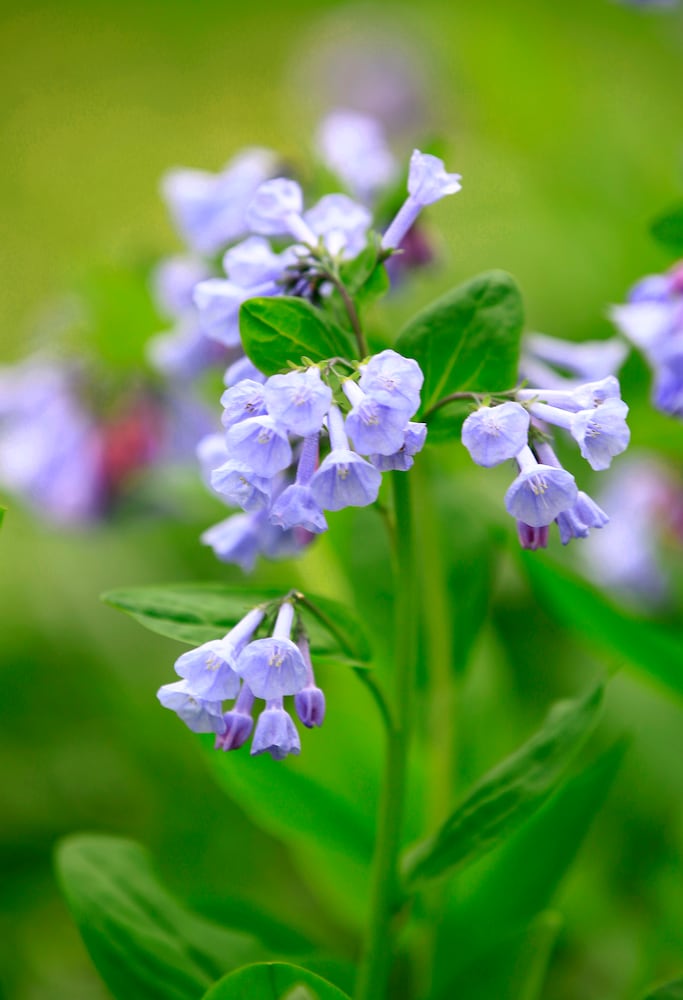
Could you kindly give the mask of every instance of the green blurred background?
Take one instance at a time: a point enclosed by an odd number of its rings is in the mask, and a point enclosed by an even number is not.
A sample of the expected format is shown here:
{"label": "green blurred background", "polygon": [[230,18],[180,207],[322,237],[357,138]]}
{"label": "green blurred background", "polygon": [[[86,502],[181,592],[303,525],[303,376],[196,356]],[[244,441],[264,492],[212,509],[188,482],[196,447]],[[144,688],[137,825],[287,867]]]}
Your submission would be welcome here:
{"label": "green blurred background", "polygon": [[[92,268],[142,272],[145,262],[179,247],[157,192],[159,176],[173,164],[217,169],[243,144],[263,144],[305,164],[311,131],[324,102],[325,53],[356,38],[384,38],[422,83],[424,134],[442,137],[448,166],[464,174],[463,193],[432,211],[430,223],[440,248],[440,264],[388,305],[397,326],[428,298],[480,270],[501,266],[516,275],[526,298],[529,328],[578,339],[609,334],[606,304],[620,301],[635,278],[672,262],[647,236],[649,220],[681,195],[683,144],[683,17],[681,12],[644,11],[601,0],[549,3],[545,0],[363,5],[267,0],[257,5],[216,2],[66,0],[2,4],[0,19],[1,239],[0,244],[2,362],[17,359],[29,348],[53,301],[81,284]],[[11,1000],[75,1000],[105,996],[57,892],[49,862],[54,839],[76,829],[101,829],[137,837],[151,848],[169,884],[207,912],[219,912],[221,896],[263,900],[309,929],[325,924],[322,936],[346,942],[349,921],[324,921],[286,852],[257,828],[211,781],[196,740],[155,703],[156,687],[168,680],[177,648],[98,604],[98,593],[116,585],[213,577],[241,580],[197,544],[198,531],[221,516],[218,505],[194,496],[173,524],[147,514],[88,531],[58,535],[11,506],[0,537],[2,632],[0,656],[0,847],[0,993]],[[644,982],[683,970],[683,790],[681,706],[628,673],[614,680],[608,718],[634,735],[627,766],[563,893],[560,907],[568,915],[548,990],[549,1000],[622,1000]],[[463,693],[463,781],[477,775],[526,734],[552,695],[574,689],[596,664],[550,625],[508,565],[484,637],[475,648]],[[352,532],[374,524],[344,516],[298,566],[261,568],[258,580],[306,583],[357,602],[368,620],[383,620],[388,599],[382,582],[364,572],[373,555],[352,550]],[[626,373],[635,400],[634,441],[681,458],[681,427],[648,411],[644,369],[634,361]],[[467,501],[492,483],[452,450],[435,451],[431,461],[459,472],[457,523],[478,527]],[[364,695],[336,678],[328,682],[340,716],[369,715]],[[304,741],[310,757],[345,753],[351,737],[331,720],[330,735]],[[141,338],[155,331],[153,318],[130,317]],[[444,479],[442,505],[452,509],[451,480]],[[357,575],[349,586],[341,570],[349,560]],[[406,143],[422,133],[406,128]]]}

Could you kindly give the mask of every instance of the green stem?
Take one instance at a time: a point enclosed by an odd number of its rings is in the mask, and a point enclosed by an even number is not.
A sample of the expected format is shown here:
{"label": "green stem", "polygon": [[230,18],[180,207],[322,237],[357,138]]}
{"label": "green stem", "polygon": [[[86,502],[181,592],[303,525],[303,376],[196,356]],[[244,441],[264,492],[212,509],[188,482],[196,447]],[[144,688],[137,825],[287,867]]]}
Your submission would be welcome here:
{"label": "green stem", "polygon": [[401,903],[398,882],[398,863],[404,807],[407,763],[413,704],[417,630],[417,610],[415,602],[415,571],[409,476],[402,472],[393,472],[392,476],[396,524],[395,650],[394,658],[395,704],[392,727],[388,729],[384,775],[378,814],[377,833],[371,878],[369,924],[355,992],[356,1000],[381,1000],[385,999],[393,949],[393,919]]}
{"label": "green stem", "polygon": [[361,360],[369,355],[367,343],[354,302],[342,280],[336,272],[329,272],[328,276],[338,291],[349,319],[356,341]]}

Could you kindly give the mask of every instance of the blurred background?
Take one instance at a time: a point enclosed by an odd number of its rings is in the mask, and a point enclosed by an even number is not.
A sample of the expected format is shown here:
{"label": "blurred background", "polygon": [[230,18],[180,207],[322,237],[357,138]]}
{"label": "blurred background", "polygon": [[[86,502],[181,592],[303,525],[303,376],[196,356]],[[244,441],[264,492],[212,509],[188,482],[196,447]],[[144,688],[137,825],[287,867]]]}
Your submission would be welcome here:
{"label": "blurred background", "polygon": [[[529,329],[580,340],[611,335],[606,312],[639,276],[674,263],[647,235],[651,219],[682,195],[683,183],[683,12],[591,0],[552,5],[542,0],[366,5],[297,0],[250,5],[214,0],[118,0],[3,3],[0,18],[1,364],[16,361],[70,322],[72,303],[86,300],[93,348],[126,373],[144,362],[144,341],[164,327],[146,294],[150,264],[180,247],[158,192],[159,178],[172,165],[217,170],[243,145],[271,146],[304,172],[319,115],[338,105],[381,111],[390,128],[395,152],[406,159],[417,140],[438,140],[449,168],[463,174],[463,193],[432,210],[428,223],[438,260],[387,305],[396,328],[434,295],[486,268],[503,267],[517,277],[525,297]],[[8,508],[0,537],[0,767],[0,994],[12,1000],[94,1000],[106,996],[56,889],[50,855],[56,838],[76,830],[105,830],[137,838],[151,849],[168,884],[206,913],[219,913],[223,895],[250,903],[268,896],[273,911],[285,909],[303,931],[324,923],[329,940],[350,940],[352,921],[321,916],[291,856],[255,824],[212,780],[197,740],[155,702],[156,687],[169,680],[178,648],[98,603],[99,592],[121,585],[206,579],[243,580],[239,570],[222,566],[197,542],[200,531],[222,516],[220,505],[176,475],[139,488],[145,499],[102,524],[59,532],[5,497]],[[613,681],[608,716],[615,731],[629,730],[632,746],[614,793],[586,843],[558,904],[566,916],[547,992],[548,1000],[618,1000],[683,968],[683,733],[681,704],[642,678],[625,670]],[[463,681],[461,779],[465,784],[525,737],[551,698],[574,690],[597,669],[596,661],[544,617],[515,567],[510,526],[496,513],[495,539],[506,554],[496,558],[496,591],[483,635],[473,649]],[[353,540],[368,518],[343,515],[297,566],[259,566],[258,582],[306,585],[354,601],[368,620],[383,621],[389,600],[373,559],[384,553],[354,551]],[[472,468],[460,449],[443,447],[425,460],[444,469],[439,509],[473,538],[494,530],[477,522],[475,499],[485,494],[500,509],[504,479]],[[681,425],[650,410],[647,368],[634,356],[624,370],[624,395],[632,405],[633,450],[655,450],[680,474]],[[345,718],[370,718],[365,696],[348,680],[329,679],[328,702],[338,706],[327,731],[305,741],[310,767],[337,753]],[[675,569],[667,599],[647,614],[681,623]],[[447,599],[457,605],[462,579]]]}

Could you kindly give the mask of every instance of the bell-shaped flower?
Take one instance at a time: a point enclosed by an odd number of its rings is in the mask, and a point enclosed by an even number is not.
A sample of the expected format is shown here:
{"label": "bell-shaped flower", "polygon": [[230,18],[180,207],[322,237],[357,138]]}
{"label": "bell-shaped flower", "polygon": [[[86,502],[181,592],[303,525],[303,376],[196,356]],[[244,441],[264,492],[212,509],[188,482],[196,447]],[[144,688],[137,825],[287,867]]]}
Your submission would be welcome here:
{"label": "bell-shaped flower", "polygon": [[224,714],[225,731],[217,736],[215,742],[215,749],[226,751],[238,749],[246,743],[250,736],[253,728],[253,719],[252,715],[254,700],[253,694],[246,684],[242,683],[241,689],[233,708]]}
{"label": "bell-shaped flower", "polygon": [[343,418],[337,406],[332,404],[328,416],[331,450],[311,479],[311,488],[314,498],[322,509],[335,511],[350,506],[365,506],[372,503],[376,500],[381,482],[381,473],[371,464],[349,449],[344,427]]}
{"label": "bell-shaped flower", "polygon": [[233,515],[204,531],[200,537],[201,543],[210,546],[218,559],[226,563],[234,563],[240,566],[245,573],[253,569],[257,557],[261,551],[261,540],[259,514],[242,513]]}
{"label": "bell-shaped flower", "polygon": [[392,249],[398,247],[416,220],[422,208],[461,190],[461,175],[446,172],[443,160],[415,149],[410,160],[408,183],[409,196],[385,232],[382,242],[383,248]]}
{"label": "bell-shaped flower", "polygon": [[274,157],[269,150],[254,148],[245,150],[231,161],[222,172],[216,174],[192,169],[176,169],[167,173],[162,182],[162,191],[178,230],[191,248],[200,253],[211,255],[248,232],[246,217],[247,206],[257,189],[273,171]]}
{"label": "bell-shaped flower", "polygon": [[594,409],[581,410],[571,416],[570,432],[579,445],[581,454],[589,463],[593,469],[597,471],[609,468],[612,458],[627,449],[630,439],[630,431],[626,423],[628,407],[621,399],[607,399],[603,404]]}
{"label": "bell-shaped flower", "polygon": [[521,471],[507,491],[505,497],[505,510],[519,521],[533,528],[549,525],[563,511],[569,508],[576,500],[578,493],[574,477],[564,469],[538,463],[529,447],[525,446],[515,458]]}
{"label": "bell-shaped flower", "polygon": [[271,280],[249,288],[244,288],[227,279],[211,278],[201,282],[195,287],[193,299],[198,311],[201,330],[207,336],[228,347],[240,346],[239,311],[241,304],[249,298],[276,295],[282,289]]}
{"label": "bell-shaped flower", "polygon": [[159,311],[170,318],[175,318],[193,310],[193,290],[198,283],[210,276],[209,267],[201,260],[195,257],[178,255],[164,259],[155,269],[152,276],[152,294]]}
{"label": "bell-shaped flower", "polygon": [[189,729],[196,733],[223,733],[225,729],[221,701],[210,701],[197,696],[191,691],[187,680],[182,680],[177,682],[164,685],[157,691],[157,696],[162,706],[170,709],[176,713]]}
{"label": "bell-shaped flower", "polygon": [[482,406],[467,417],[462,426],[462,442],[469,452],[474,462],[484,467],[492,467],[515,457],[527,443],[530,419],[527,410],[517,402],[506,402],[495,407]]}
{"label": "bell-shaped flower", "polygon": [[584,409],[594,408],[601,405],[609,399],[620,399],[621,395],[619,382],[615,376],[607,376],[598,380],[562,388],[539,389],[529,388],[518,390],[517,399],[523,401],[533,401],[537,400],[560,408],[575,412]]}
{"label": "bell-shaped flower", "polygon": [[292,450],[286,433],[268,414],[249,418],[231,426],[226,435],[227,448],[231,459],[251,468],[256,475],[268,478],[289,466],[292,460]]}
{"label": "bell-shaped flower", "polygon": [[556,366],[578,378],[588,380],[602,379],[617,372],[624,362],[629,350],[620,338],[614,337],[603,340],[576,342],[537,333],[526,335],[523,342],[524,352],[541,361]]}
{"label": "bell-shaped flower", "polygon": [[267,239],[259,236],[251,236],[227,250],[223,257],[223,266],[229,280],[240,287],[251,288],[267,282],[276,282],[281,279],[287,266],[295,260],[289,249],[281,254],[274,253]]}
{"label": "bell-shaped flower", "polygon": [[391,455],[396,453],[403,445],[405,438],[406,417],[403,411],[381,403],[372,395],[367,394],[354,382],[347,380],[342,385],[343,391],[352,404],[352,408],[347,417],[345,427],[355,449],[365,455],[372,454]]}
{"label": "bell-shaped flower", "polygon": [[211,485],[212,489],[230,503],[248,512],[256,511],[269,506],[271,497],[271,479],[255,475],[249,467],[231,460],[213,470],[211,477]]}
{"label": "bell-shaped flower", "polygon": [[291,602],[284,602],[280,608],[271,637],[253,641],[246,646],[238,658],[235,667],[236,671],[245,681],[254,695],[267,701],[287,695],[294,694],[305,686],[307,681],[307,672],[306,665],[298,648],[290,638],[294,610]]}
{"label": "bell-shaped flower", "polygon": [[251,748],[251,755],[257,755],[268,752],[274,760],[282,760],[290,754],[299,755],[301,748],[299,734],[293,721],[283,706],[281,698],[269,700],[266,707],[260,714],[257,721]]}
{"label": "bell-shaped flower", "polygon": [[253,231],[264,235],[279,236],[291,235],[297,241],[313,245],[318,241],[302,218],[303,206],[303,195],[300,185],[291,179],[283,178],[275,178],[260,185],[247,209],[247,221]]}
{"label": "bell-shaped flower", "polygon": [[365,200],[371,198],[374,193],[391,183],[397,171],[397,166],[386,141],[382,127],[376,119],[356,111],[341,109],[332,112],[323,119],[318,131],[316,142],[323,161],[344,183],[353,194]]}
{"label": "bell-shaped flower", "polygon": [[272,524],[277,525],[285,529],[301,527],[314,534],[318,534],[327,530],[327,523],[322,510],[316,501],[309,485],[317,464],[319,435],[317,433],[305,438],[301,451],[297,471],[296,481],[284,489],[276,499],[271,508],[269,517]]}
{"label": "bell-shaped flower", "polygon": [[257,382],[262,383],[266,382],[266,377],[253,363],[246,355],[239,358],[228,366],[224,374],[223,381],[224,385],[229,389],[241,381],[247,379]]}
{"label": "bell-shaped flower", "polygon": [[367,233],[371,225],[372,219],[370,212],[345,194],[330,194],[323,197],[309,210],[303,216],[305,222],[316,236],[321,238],[329,253],[335,256],[340,255],[346,258],[353,258],[363,250],[367,243]]}
{"label": "bell-shaped flower", "polygon": [[175,662],[176,673],[187,681],[187,688],[193,695],[209,701],[220,701],[233,698],[238,694],[241,679],[234,672],[232,662],[233,658],[231,646],[220,640],[212,640],[181,655]]}
{"label": "bell-shaped flower", "polygon": [[263,397],[269,414],[286,430],[294,434],[305,437],[319,432],[332,399],[331,389],[323,382],[318,367],[311,367],[303,371],[295,371],[272,376],[268,379],[263,388]]}
{"label": "bell-shaped flower", "polygon": [[420,392],[424,380],[424,376],[417,362],[413,359],[404,357],[391,349],[387,349],[372,357],[359,367],[360,376],[359,383],[360,388],[383,405],[390,406],[402,411],[408,420],[416,412],[420,405]]}
{"label": "bell-shaped flower", "polygon": [[199,326],[198,318],[194,315],[187,315],[179,320],[173,330],[153,336],[145,345],[146,356],[155,370],[167,378],[175,381],[188,383],[218,362],[222,361],[225,355],[225,347],[204,335]]}
{"label": "bell-shaped flower", "polygon": [[406,426],[404,432],[404,441],[402,447],[396,452],[388,456],[373,454],[368,457],[371,463],[382,472],[387,471],[407,471],[414,465],[414,455],[421,451],[426,440],[427,432],[427,427],[426,423],[410,422]]}
{"label": "bell-shaped flower", "polygon": [[574,538],[587,538],[591,528],[603,528],[609,521],[609,517],[585,492],[579,491],[574,505],[558,515],[556,519],[562,544],[565,545]]}
{"label": "bell-shaped flower", "polygon": [[264,394],[264,387],[262,383],[249,378],[245,378],[227,389],[221,396],[221,404],[224,409],[221,417],[221,421],[226,430],[245,419],[266,414],[267,410]]}

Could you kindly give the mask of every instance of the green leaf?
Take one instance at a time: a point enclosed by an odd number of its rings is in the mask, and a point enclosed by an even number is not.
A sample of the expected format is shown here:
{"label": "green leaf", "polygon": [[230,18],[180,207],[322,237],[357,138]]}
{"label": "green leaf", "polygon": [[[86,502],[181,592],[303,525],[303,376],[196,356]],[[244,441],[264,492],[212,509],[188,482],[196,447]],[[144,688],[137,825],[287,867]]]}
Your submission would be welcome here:
{"label": "green leaf", "polygon": [[536,559],[528,552],[521,557],[534,594],[538,602],[562,625],[588,645],[609,656],[620,664],[624,662],[636,666],[680,696],[683,695],[683,638],[680,632],[638,617],[619,608],[588,584],[562,567]]}
{"label": "green leaf", "polygon": [[[285,596],[281,590],[234,588],[218,583],[194,584],[183,584],[126,588],[107,592],[101,597],[105,602],[129,614],[151,631],[193,645],[221,637],[255,606]],[[305,618],[311,641],[313,655],[348,661],[358,665],[366,664],[371,658],[371,650],[362,627],[346,607],[328,598],[306,594],[299,606]]]}
{"label": "green leaf", "polygon": [[388,275],[385,267],[379,260],[380,247],[378,239],[366,246],[360,254],[352,260],[343,263],[340,270],[341,278],[353,298],[361,305],[368,305],[388,292],[390,285]]}
{"label": "green leaf", "polygon": [[[626,751],[626,745],[623,741],[616,744],[576,775],[572,777],[499,849],[457,875],[451,886],[451,902],[439,928],[435,966],[437,984],[433,994],[435,1000],[448,1000],[455,995],[460,1000],[480,1000],[478,989],[459,988],[472,963],[481,966],[480,959],[495,952],[498,942],[507,941],[507,968],[512,969],[517,960],[510,938],[520,929],[528,928],[537,916],[550,906],[561,882],[574,860],[595,816],[607,798]],[[458,942],[457,954],[453,953],[453,940]]]}
{"label": "green leaf", "polygon": [[147,852],[134,842],[101,835],[76,835],[59,844],[56,855],[57,874],[68,905],[94,963],[114,997],[121,1000],[198,1000],[219,976],[244,964],[264,957],[264,950],[252,937],[224,929],[186,909],[158,882]]}
{"label": "green leaf", "polygon": [[223,978],[207,992],[203,1000],[348,1000],[347,995],[330,983],[318,976],[302,968],[282,963],[262,963],[241,969]]}
{"label": "green leaf", "polygon": [[683,977],[664,985],[647,994],[643,1000],[683,1000]]}
{"label": "green leaf", "polygon": [[351,351],[350,342],[343,332],[333,325],[322,312],[303,299],[285,296],[248,299],[240,308],[240,332],[244,350],[254,364],[266,375],[271,375],[288,368],[290,362],[299,365],[305,356],[315,362],[338,356],[347,357]]}
{"label": "green leaf", "polygon": [[399,353],[416,359],[424,372],[425,380],[422,396],[423,412],[427,413],[443,398],[455,392],[470,391],[500,391],[512,388],[517,380],[520,343],[523,326],[523,305],[519,290],[510,274],[491,270],[454,289],[422,311],[408,323],[399,336],[395,347]]}
{"label": "green leaf", "polygon": [[683,252],[683,202],[657,217],[651,225],[651,235],[668,249],[678,253]]}
{"label": "green leaf", "polygon": [[560,784],[566,767],[594,725],[601,704],[603,689],[598,685],[581,699],[563,701],[553,706],[541,728],[524,745],[485,776],[455,810],[436,834],[412,849],[406,858],[405,869],[408,883],[439,877],[455,868],[488,852],[506,839],[530,817]]}

